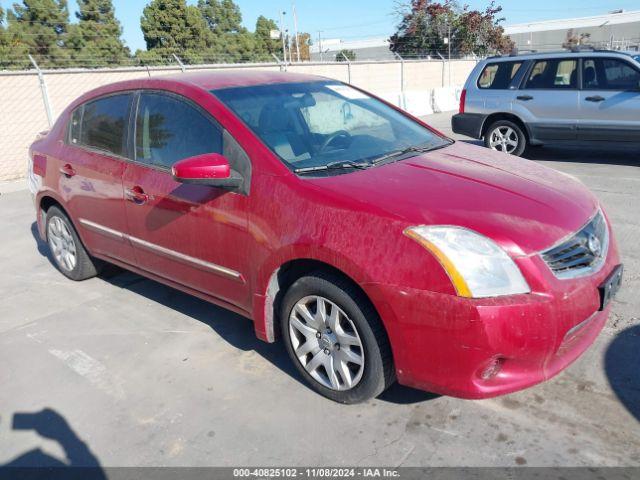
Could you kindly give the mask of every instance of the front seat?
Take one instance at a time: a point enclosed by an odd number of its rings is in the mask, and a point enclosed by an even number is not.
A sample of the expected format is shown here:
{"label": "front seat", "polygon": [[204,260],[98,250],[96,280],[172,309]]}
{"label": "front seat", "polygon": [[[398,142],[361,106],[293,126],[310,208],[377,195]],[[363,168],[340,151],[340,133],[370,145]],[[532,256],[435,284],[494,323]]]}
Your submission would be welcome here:
{"label": "front seat", "polygon": [[310,158],[310,156],[302,141],[296,133],[292,125],[291,116],[291,112],[279,103],[268,103],[262,110],[259,117],[258,128],[263,139],[267,144],[275,153],[288,162],[293,162]]}
{"label": "front seat", "polygon": [[576,69],[574,70],[573,70],[570,76],[570,88],[574,88],[572,89],[578,88],[578,70]]}
{"label": "front seat", "polygon": [[590,66],[590,67],[585,68],[584,73],[584,87],[596,87],[598,86],[596,80],[596,73],[595,68]]}

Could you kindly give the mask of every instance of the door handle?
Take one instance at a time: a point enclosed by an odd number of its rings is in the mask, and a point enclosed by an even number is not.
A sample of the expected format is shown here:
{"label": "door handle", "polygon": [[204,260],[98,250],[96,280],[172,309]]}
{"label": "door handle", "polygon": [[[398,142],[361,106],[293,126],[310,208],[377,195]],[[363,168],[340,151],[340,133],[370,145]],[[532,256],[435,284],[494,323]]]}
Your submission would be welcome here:
{"label": "door handle", "polygon": [[138,205],[142,205],[146,203],[149,199],[149,197],[140,186],[135,186],[130,189],[125,189],[125,196],[127,200],[132,202]]}
{"label": "door handle", "polygon": [[72,177],[77,174],[76,173],[72,166],[70,164],[66,164],[60,168],[59,172],[68,178]]}
{"label": "door handle", "polygon": [[515,97],[519,100],[526,101],[532,100],[535,97],[533,97],[529,95],[521,95],[523,96],[519,96]]}
{"label": "door handle", "polygon": [[601,96],[597,95],[598,96],[594,96],[586,97],[585,100],[591,102],[601,102],[605,100],[605,98]]}

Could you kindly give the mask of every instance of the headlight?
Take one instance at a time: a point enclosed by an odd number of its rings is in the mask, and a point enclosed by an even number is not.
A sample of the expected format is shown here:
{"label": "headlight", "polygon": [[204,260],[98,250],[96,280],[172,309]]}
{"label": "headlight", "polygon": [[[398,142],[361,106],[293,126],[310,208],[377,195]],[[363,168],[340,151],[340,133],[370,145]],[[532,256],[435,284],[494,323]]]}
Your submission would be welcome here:
{"label": "headlight", "polygon": [[461,227],[449,226],[417,226],[405,229],[404,234],[413,239],[435,255],[449,276],[459,296],[473,298],[477,298],[526,293],[530,293],[530,288],[519,269],[506,252],[490,239],[473,231]]}

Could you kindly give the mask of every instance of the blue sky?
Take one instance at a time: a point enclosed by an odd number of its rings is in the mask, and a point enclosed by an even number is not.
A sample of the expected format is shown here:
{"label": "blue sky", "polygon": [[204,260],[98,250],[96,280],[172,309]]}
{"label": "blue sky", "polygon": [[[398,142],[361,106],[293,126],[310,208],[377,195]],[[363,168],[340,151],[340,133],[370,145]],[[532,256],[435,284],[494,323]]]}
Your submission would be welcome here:
{"label": "blue sky", "polygon": [[[322,30],[323,38],[338,38],[349,39],[373,36],[385,36],[393,33],[397,18],[394,14],[396,0],[296,0],[299,31],[311,32],[313,38],[317,39],[317,30]],[[503,0],[496,3],[503,5],[503,16],[507,18],[505,24],[521,23],[531,21],[594,15],[620,8],[631,10],[640,9],[640,0],[538,0],[534,2],[519,0]],[[124,28],[123,38],[133,51],[139,48],[146,48],[138,23],[147,0],[113,0],[117,15]],[[291,2],[278,0],[236,0],[241,9],[245,26],[253,31],[256,19],[261,14],[277,20],[280,11],[287,11],[286,23],[292,32]],[[488,4],[490,0],[461,0],[460,4],[468,4],[473,8],[482,8]],[[10,0],[0,0],[0,4],[6,9],[14,2]],[[70,9],[75,12],[76,0],[69,0]],[[186,0],[194,5],[198,0]]]}

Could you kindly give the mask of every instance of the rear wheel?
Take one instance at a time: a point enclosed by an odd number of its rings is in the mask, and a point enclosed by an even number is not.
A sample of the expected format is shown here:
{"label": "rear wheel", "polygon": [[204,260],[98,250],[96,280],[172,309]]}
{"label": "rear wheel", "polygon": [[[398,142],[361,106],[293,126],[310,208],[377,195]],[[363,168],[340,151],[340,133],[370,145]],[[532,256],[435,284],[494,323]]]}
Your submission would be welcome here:
{"label": "rear wheel", "polygon": [[394,381],[392,357],[388,339],[378,315],[359,291],[338,276],[318,272],[298,279],[290,288],[284,298],[281,313],[281,328],[288,353],[296,367],[313,389],[326,397],[338,402],[351,404],[365,401],[378,395]]}
{"label": "rear wheel", "polygon": [[69,278],[77,281],[87,279],[97,275],[100,267],[99,261],[92,259],[82,244],[72,224],[65,213],[57,207],[53,206],[47,211],[46,220],[46,227],[47,241],[55,264],[59,271]]}
{"label": "rear wheel", "polygon": [[525,150],[527,143],[526,137],[520,126],[513,122],[508,120],[499,120],[490,125],[485,134],[484,141],[487,148],[509,154],[521,156]]}

